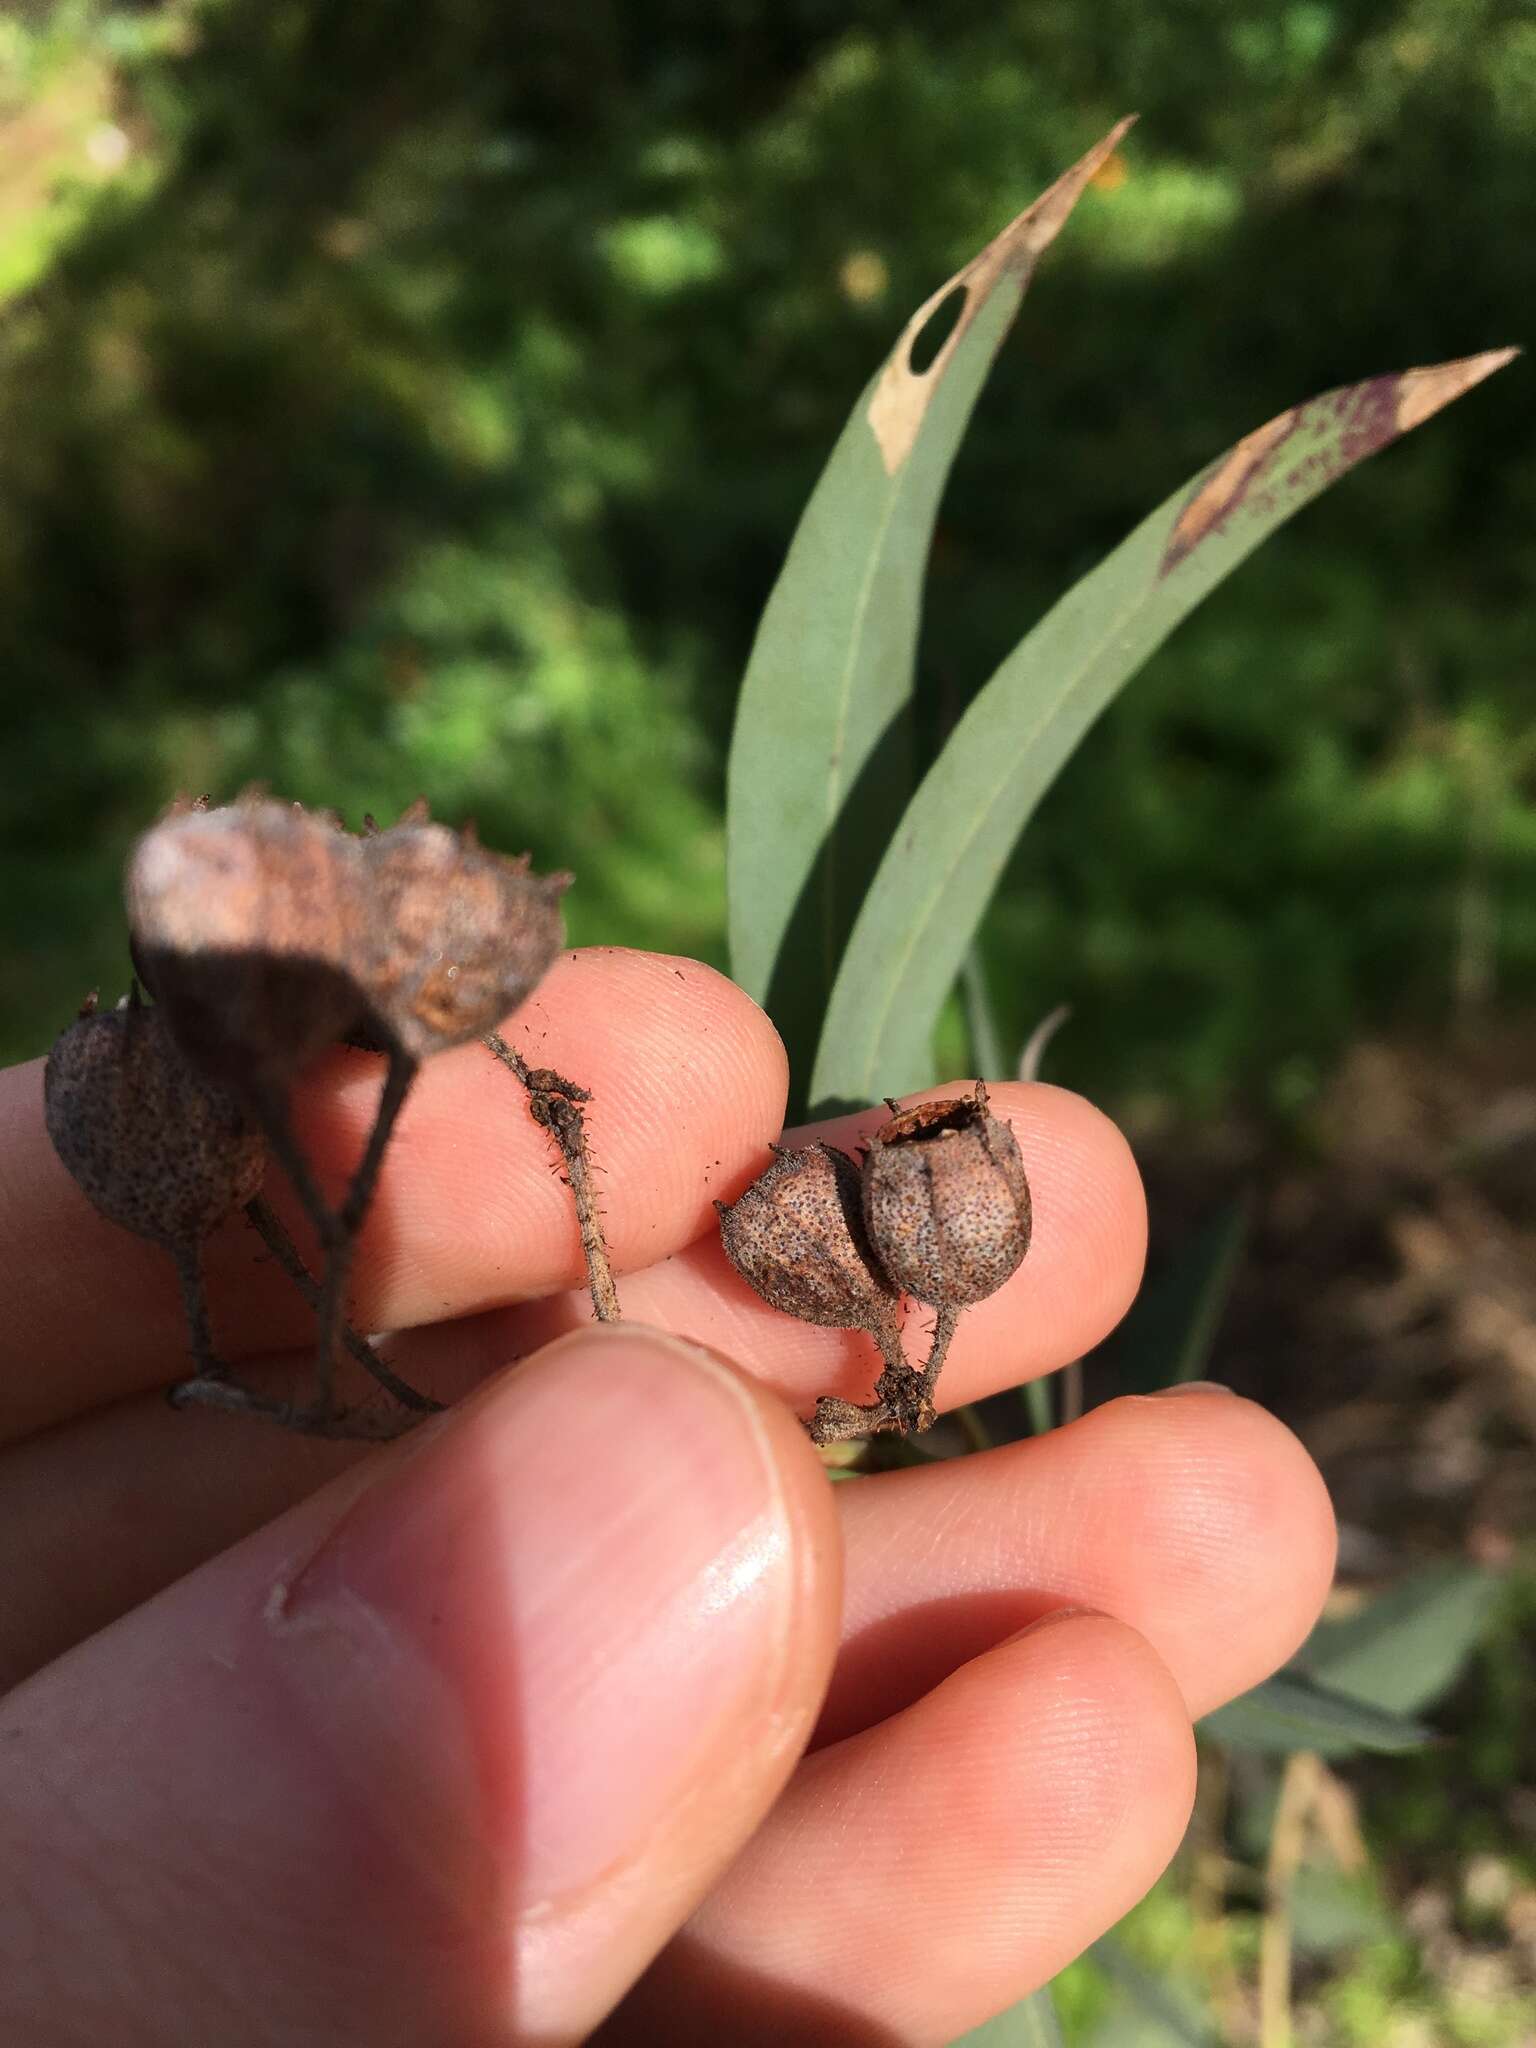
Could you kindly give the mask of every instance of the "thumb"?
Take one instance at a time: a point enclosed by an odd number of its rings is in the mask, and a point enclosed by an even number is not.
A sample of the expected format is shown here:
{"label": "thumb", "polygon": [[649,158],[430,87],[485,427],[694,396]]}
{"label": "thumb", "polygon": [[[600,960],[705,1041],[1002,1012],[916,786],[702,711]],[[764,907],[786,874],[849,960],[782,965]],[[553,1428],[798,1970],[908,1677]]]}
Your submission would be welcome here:
{"label": "thumb", "polygon": [[[588,1329],[549,1348],[359,1475],[353,1474],[41,1672],[0,1706],[0,1864],[24,1884],[24,1959],[0,1952],[0,2037],[43,2044],[88,2038],[103,2012],[123,2044],[319,2038],[341,2044],[558,2043],[590,2032],[694,1907],[770,1807],[809,1737],[832,1661],[839,1611],[839,1550],[831,1493],[794,1418],[750,1381],[711,1356],[647,1329]],[[216,1456],[218,1422],[187,1453]]]}

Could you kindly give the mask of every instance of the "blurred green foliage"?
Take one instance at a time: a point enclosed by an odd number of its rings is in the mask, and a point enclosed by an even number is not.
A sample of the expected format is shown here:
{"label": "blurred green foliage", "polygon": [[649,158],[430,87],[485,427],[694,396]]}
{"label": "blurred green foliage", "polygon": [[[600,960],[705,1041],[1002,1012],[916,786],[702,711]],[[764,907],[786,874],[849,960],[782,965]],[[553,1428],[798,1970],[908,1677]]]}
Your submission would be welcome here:
{"label": "blurred green foliage", "polygon": [[[923,16],[890,0],[647,0],[644,6],[227,0],[115,8],[71,0],[0,21],[0,969],[0,1050],[40,1051],[86,985],[124,979],[116,873],[128,838],[176,786],[227,794],[249,776],[356,816],[427,792],[443,815],[476,814],[487,839],[575,869],[574,934],[722,956],[720,765],[746,646],[801,505],[851,402],[909,310],[1123,110],[1144,120],[1038,279],[962,451],[935,543],[922,679],[930,740],[1043,607],[1196,466],[1295,399],[1366,374],[1520,339],[1536,242],[1536,19],[1516,0],[1344,0],[1265,4],[957,0]],[[1536,392],[1519,368],[1350,482],[1267,548],[1175,638],[1083,747],[1027,836],[988,928],[989,979],[1010,1039],[1062,998],[1076,1009],[1051,1068],[1148,1113],[1167,1100],[1209,1109],[1240,1088],[1282,1113],[1301,1106],[1344,1037],[1383,1015],[1436,1028],[1536,990],[1536,746],[1530,741],[1528,624],[1536,591]]]}

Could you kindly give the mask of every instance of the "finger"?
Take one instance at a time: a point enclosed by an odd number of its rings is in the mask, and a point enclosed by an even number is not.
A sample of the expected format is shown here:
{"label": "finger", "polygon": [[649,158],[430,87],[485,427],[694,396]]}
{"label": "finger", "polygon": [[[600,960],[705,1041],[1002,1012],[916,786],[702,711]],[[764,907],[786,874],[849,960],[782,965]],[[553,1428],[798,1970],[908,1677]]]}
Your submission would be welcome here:
{"label": "finger", "polygon": [[[1082,1097],[1044,1084],[1000,1084],[990,1088],[992,1112],[1012,1125],[1026,1163],[1035,1214],[1030,1249],[1020,1268],[998,1293],[963,1312],[939,1386],[938,1405],[947,1409],[1050,1371],[1086,1353],[1116,1325],[1136,1294],[1145,1258],[1146,1210],[1140,1178],[1127,1143],[1114,1124]],[[632,1276],[624,1289],[627,1312],[737,1358],[803,1414],[825,1393],[867,1401],[880,1368],[879,1354],[867,1335],[805,1324],[765,1304],[731,1268],[713,1228],[686,1248]],[[579,1324],[588,1312],[582,1296],[568,1293],[524,1304],[460,1332],[424,1332],[417,1357],[427,1361],[440,1347],[474,1345],[487,1363],[518,1355]],[[789,1144],[820,1138],[852,1151],[889,1113],[878,1109],[788,1134]],[[906,1329],[909,1354],[921,1362],[933,1321],[932,1310],[908,1304]],[[969,1083],[954,1083],[928,1096],[962,1093]]]}
{"label": "finger", "polygon": [[[174,1415],[153,1396],[117,1404],[11,1448],[0,1457],[0,1494],[12,1507],[0,1529],[0,1567],[15,1590],[0,1637],[0,1672],[22,1673],[237,1539],[359,1454],[220,1418]],[[1096,1343],[1122,1314],[1140,1271],[1145,1231],[1144,1204],[1133,1161],[1117,1129],[1080,1097],[1046,1086],[998,1086],[992,1102],[1014,1124],[1029,1163],[1038,1220],[1030,1256],[999,1295],[963,1315],[940,1389],[941,1402],[968,1399],[1060,1365]],[[709,1211],[709,1227],[696,1244],[623,1283],[626,1311],[734,1357],[806,1413],[820,1392],[866,1393],[876,1370],[868,1338],[800,1323],[762,1304],[725,1261]],[[446,1401],[562,1332],[589,1324],[591,1308],[584,1291],[408,1334],[389,1348],[396,1368]],[[308,1368],[302,1358],[273,1389],[303,1399]],[[856,1141],[860,1119],[827,1127],[846,1143]],[[749,1179],[767,1154],[755,1151],[739,1177]]]}
{"label": "finger", "polygon": [[686,1915],[756,1826],[793,1766],[819,1703],[835,1636],[839,1558],[828,1488],[793,1419],[732,1370],[654,1333],[591,1331],[507,1377],[362,1476],[355,1474],[37,1675],[0,1709],[0,1860],[25,1889],[0,1916],[0,2038],[41,2043],[94,2037],[103,2012],[119,2038],[196,2040],[557,2043],[582,2038]]}
{"label": "finger", "polygon": [[1256,1405],[1226,1392],[1178,1392],[1117,1400],[1042,1438],[838,1488],[847,1547],[843,1647],[816,1741],[833,1741],[909,1705],[963,1664],[1056,1607],[1090,1607],[1121,1619],[1148,1640],[1180,1687],[1189,1713],[1198,1717],[1254,1685],[1284,1662],[1311,1631],[1332,1580],[1336,1543],[1333,1513],[1320,1473],[1291,1431]]}
{"label": "finger", "polygon": [[[712,1223],[711,1195],[745,1181],[783,1115],[784,1052],[768,1019],[735,985],[697,962],[605,949],[564,955],[507,1029],[516,1046],[592,1090],[590,1125],[610,1246],[620,1270],[672,1253]],[[390,1146],[359,1251],[352,1314],[361,1327],[387,1330],[577,1284],[582,1270],[574,1213],[548,1135],[532,1122],[523,1089],[476,1043],[426,1063]],[[41,1123],[41,1062],[0,1074],[0,1230],[10,1299],[0,1325],[0,1442],[181,1373],[187,1344],[168,1258],[97,1215],[56,1160]],[[240,1217],[210,1240],[208,1263],[218,1345],[235,1360],[305,1339],[313,1320]],[[377,1059],[338,1053],[299,1090],[296,1117],[326,1184],[337,1190],[361,1151],[380,1084]],[[274,1175],[273,1198],[297,1226],[292,1200]]]}
{"label": "finger", "polygon": [[1178,1845],[1194,1796],[1193,1736],[1176,1685],[1145,1642],[1118,1622],[1077,1614],[1042,1625],[973,1661],[896,1718],[810,1757],[736,1865],[599,2036],[602,2041],[767,2044],[791,2040],[937,2048],[1039,1986],[1123,1914],[1151,1885]]}

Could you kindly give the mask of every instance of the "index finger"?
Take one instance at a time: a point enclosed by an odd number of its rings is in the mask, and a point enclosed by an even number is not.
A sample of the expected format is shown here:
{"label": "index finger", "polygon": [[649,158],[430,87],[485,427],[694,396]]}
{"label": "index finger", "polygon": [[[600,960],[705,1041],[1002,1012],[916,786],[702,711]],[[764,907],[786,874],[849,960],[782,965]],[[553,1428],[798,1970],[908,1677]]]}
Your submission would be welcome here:
{"label": "index finger", "polygon": [[[766,1015],[716,971],[693,961],[611,948],[565,953],[506,1029],[510,1043],[590,1090],[589,1130],[610,1252],[620,1273],[670,1255],[713,1224],[712,1194],[739,1189],[782,1124],[787,1082],[784,1050]],[[368,1330],[411,1327],[574,1286],[583,1272],[573,1206],[549,1135],[532,1122],[525,1093],[478,1043],[427,1062],[397,1126],[358,1250],[351,1315]],[[170,1259],[99,1216],[56,1159],[42,1124],[42,1061],[0,1072],[0,1266],[7,1294],[0,1320],[0,1443],[184,1374],[186,1341]],[[239,1216],[210,1239],[206,1260],[216,1344],[230,1361],[307,1341],[311,1314]],[[298,1091],[294,1116],[325,1188],[339,1194],[371,1123],[382,1065],[365,1054],[337,1052]],[[268,1192],[303,1246],[307,1242],[289,1188],[274,1170]]]}

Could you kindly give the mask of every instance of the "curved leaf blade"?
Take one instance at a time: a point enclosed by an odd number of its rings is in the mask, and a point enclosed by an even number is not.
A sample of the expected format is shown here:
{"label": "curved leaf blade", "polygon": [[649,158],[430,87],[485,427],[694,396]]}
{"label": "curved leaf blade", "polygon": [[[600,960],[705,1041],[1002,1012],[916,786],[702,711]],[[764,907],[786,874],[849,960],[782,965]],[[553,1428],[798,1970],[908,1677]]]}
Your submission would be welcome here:
{"label": "curved leaf blade", "polygon": [[1435,1739],[1434,1730],[1408,1717],[1376,1707],[1322,1685],[1291,1665],[1235,1700],[1203,1717],[1197,1725],[1203,1733],[1236,1748],[1280,1755],[1305,1748],[1331,1758],[1363,1750],[1397,1753],[1421,1747]]}
{"label": "curved leaf blade", "polygon": [[957,2040],[951,2048],[1066,2048],[1051,1991],[1048,1985]]}
{"label": "curved leaf blade", "polygon": [[[1131,124],[1124,120],[917,310],[852,412],[800,520],[784,565],[764,610],[740,694],[728,767],[727,856],[732,973],[780,1024],[802,1089],[839,960],[877,860],[911,791],[904,718],[911,696],[925,564],[940,496],[972,410],[1037,264],[1086,186]],[[913,344],[956,291],[965,294],[957,324],[921,374],[911,368]]]}
{"label": "curved leaf blade", "polygon": [[1318,1624],[1297,1660],[1310,1676],[1336,1691],[1391,1712],[1414,1715],[1434,1702],[1457,1681],[1482,1637],[1502,1587],[1496,1574],[1458,1561],[1447,1561],[1425,1568],[1368,1603],[1358,1614]]}
{"label": "curved leaf blade", "polygon": [[1517,351],[1502,349],[1441,365],[1377,377],[1297,405],[1245,438],[1148,517],[1109,557],[1065,595],[1002,663],[965,713],[908,806],[860,911],[834,986],[812,1081],[812,1100],[866,1101],[925,1082],[932,1031],[1007,858],[1034,808],[1088,728],[1127,680],[1188,613],[1274,529],[1360,461],[1416,426],[1510,360]]}

